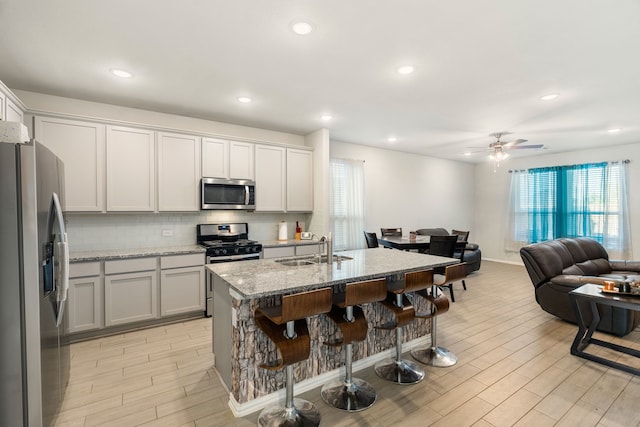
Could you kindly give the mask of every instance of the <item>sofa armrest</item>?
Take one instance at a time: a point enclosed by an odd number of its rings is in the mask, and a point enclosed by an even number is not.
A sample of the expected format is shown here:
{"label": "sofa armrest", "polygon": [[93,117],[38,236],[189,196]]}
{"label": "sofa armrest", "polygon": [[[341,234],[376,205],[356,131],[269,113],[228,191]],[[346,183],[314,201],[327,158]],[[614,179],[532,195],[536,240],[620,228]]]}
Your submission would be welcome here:
{"label": "sofa armrest", "polygon": [[616,260],[608,260],[611,267],[612,271],[625,271],[640,272],[640,261]]}

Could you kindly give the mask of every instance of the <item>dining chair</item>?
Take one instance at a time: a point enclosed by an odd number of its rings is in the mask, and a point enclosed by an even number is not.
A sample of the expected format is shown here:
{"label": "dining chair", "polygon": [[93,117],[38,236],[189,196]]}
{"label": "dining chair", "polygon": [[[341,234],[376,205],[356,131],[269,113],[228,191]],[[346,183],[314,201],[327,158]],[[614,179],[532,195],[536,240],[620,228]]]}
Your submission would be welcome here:
{"label": "dining chair", "polygon": [[[446,257],[450,258],[454,258],[454,255],[458,239],[457,235],[442,236],[432,235],[430,239],[428,254]],[[453,287],[453,281],[449,282],[446,282],[439,285],[440,288],[448,288],[451,296],[451,301],[455,302]],[[444,274],[444,267],[435,269],[436,274]],[[466,290],[466,283],[462,280],[464,289]]]}
{"label": "dining chair", "polygon": [[376,234],[373,232],[368,232],[364,231],[364,235],[366,240],[367,246],[367,248],[375,248],[379,247],[378,240]]}
{"label": "dining chair", "polygon": [[402,235],[402,230],[401,226],[396,228],[381,228],[381,236],[384,237],[401,237]]}
{"label": "dining chair", "polygon": [[459,242],[460,241],[468,241],[469,233],[471,232],[467,231],[464,231],[453,229],[452,228],[451,235],[456,235]]}

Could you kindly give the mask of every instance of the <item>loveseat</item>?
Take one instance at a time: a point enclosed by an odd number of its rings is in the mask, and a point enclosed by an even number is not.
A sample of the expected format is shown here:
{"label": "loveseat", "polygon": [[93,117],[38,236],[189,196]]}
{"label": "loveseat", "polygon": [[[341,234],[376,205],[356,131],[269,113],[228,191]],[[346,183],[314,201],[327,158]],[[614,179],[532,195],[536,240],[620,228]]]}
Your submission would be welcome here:
{"label": "loveseat", "polygon": [[[460,259],[466,263],[466,270],[467,274],[480,269],[481,263],[481,251],[478,244],[468,242],[464,248],[464,254],[462,254],[460,250],[456,250],[454,257]],[[417,234],[422,235],[430,235],[428,236],[437,235],[451,235],[445,228],[426,228],[417,230]]]}
{"label": "loveseat", "polygon": [[[520,254],[535,289],[535,299],[542,309],[560,318],[573,323],[578,323],[568,295],[569,292],[585,283],[602,284],[606,279],[619,282],[640,280],[640,261],[610,261],[608,254],[602,245],[595,240],[588,238],[562,238],[525,246],[520,250]],[[640,323],[640,313],[630,310],[607,306],[597,305],[601,319],[598,330],[621,336],[626,335]]]}

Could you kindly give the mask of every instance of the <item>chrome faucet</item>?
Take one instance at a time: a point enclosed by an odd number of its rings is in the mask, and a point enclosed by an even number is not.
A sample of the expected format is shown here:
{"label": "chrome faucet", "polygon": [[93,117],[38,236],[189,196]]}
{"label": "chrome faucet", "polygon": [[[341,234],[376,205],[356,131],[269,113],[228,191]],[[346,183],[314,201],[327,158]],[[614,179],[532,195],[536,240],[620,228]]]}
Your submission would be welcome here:
{"label": "chrome faucet", "polygon": [[331,264],[333,260],[333,254],[332,235],[329,231],[328,235],[324,235],[321,237],[315,234],[312,234],[312,241],[314,237],[318,239],[319,245],[319,252],[318,250],[319,258],[319,264],[322,259],[322,243],[326,243],[327,252],[327,256],[326,260],[327,264]]}

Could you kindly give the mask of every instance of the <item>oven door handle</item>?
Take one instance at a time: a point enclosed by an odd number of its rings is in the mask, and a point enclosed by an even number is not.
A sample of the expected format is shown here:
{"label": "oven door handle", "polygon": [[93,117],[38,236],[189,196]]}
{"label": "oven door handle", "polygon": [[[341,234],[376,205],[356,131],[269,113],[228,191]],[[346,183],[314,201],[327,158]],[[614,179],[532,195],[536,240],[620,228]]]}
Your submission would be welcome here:
{"label": "oven door handle", "polygon": [[214,257],[208,256],[207,258],[209,263],[223,262],[243,260],[257,259],[261,258],[259,254],[244,254],[240,255],[233,255],[218,257]]}

